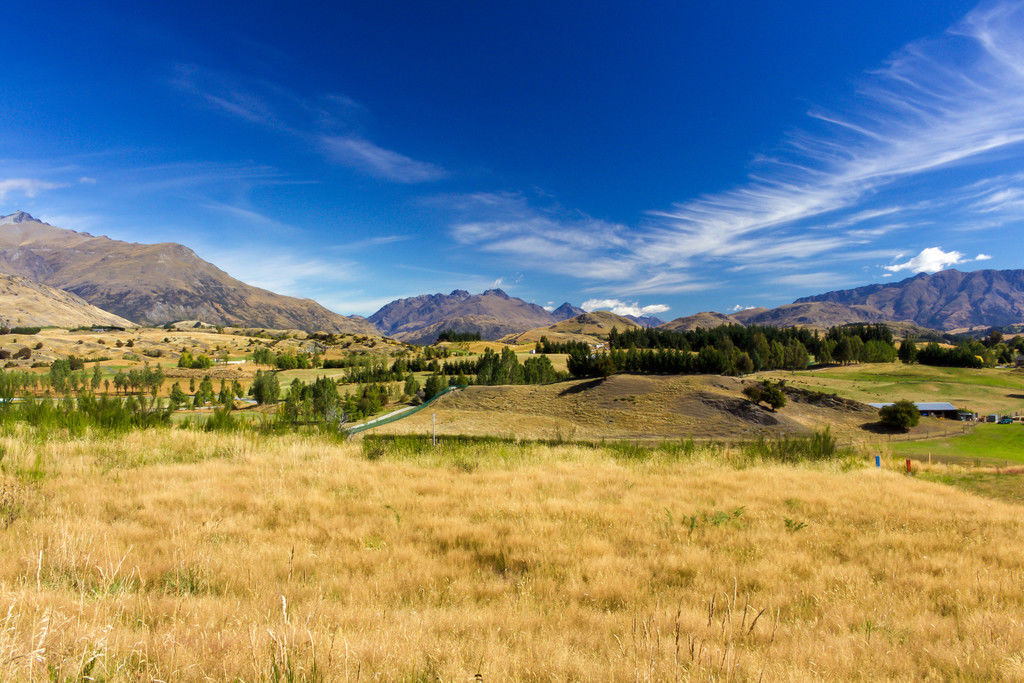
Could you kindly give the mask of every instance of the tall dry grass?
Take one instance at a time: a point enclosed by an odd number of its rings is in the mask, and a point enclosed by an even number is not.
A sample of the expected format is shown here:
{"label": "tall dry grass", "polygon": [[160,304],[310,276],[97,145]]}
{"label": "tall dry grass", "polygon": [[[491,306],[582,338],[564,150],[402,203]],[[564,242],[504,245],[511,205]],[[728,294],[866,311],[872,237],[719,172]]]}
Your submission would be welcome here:
{"label": "tall dry grass", "polygon": [[406,679],[668,679],[947,678],[1014,679],[1024,678],[1024,537],[1019,508],[886,471],[826,464],[788,466],[759,462],[727,448],[642,457],[602,447],[536,446],[489,451],[365,452],[361,445],[293,435],[274,437],[161,430],[73,440],[41,439],[22,428],[0,438],[3,502],[14,512],[6,529],[0,522],[0,680],[98,677],[121,680]]}

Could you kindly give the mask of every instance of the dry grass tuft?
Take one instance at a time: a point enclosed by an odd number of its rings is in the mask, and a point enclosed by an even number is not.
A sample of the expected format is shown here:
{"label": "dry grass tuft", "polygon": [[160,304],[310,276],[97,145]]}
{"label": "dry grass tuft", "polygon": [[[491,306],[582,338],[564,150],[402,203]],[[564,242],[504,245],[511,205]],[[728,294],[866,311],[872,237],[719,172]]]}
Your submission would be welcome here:
{"label": "dry grass tuft", "polygon": [[[844,469],[837,463],[785,466],[742,459],[723,448],[638,458],[601,447],[539,445],[402,455],[385,447],[371,460],[361,446],[296,435],[274,437],[161,430],[75,441],[37,440],[27,430],[3,437],[2,485],[26,505],[0,533],[0,679],[329,680],[377,676],[387,679],[687,679],[927,678],[1018,679],[1024,676],[1024,571],[1024,537],[1019,508],[885,470]],[[40,476],[21,476],[40,455]]]}

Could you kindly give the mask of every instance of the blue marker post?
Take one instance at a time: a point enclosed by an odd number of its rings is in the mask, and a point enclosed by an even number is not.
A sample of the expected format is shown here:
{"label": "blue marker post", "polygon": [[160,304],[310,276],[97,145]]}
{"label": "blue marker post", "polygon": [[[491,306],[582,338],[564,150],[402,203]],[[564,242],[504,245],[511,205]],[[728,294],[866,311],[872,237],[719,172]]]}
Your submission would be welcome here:
{"label": "blue marker post", "polygon": [[881,466],[880,455],[876,454],[875,458],[875,462],[876,468],[880,468]]}

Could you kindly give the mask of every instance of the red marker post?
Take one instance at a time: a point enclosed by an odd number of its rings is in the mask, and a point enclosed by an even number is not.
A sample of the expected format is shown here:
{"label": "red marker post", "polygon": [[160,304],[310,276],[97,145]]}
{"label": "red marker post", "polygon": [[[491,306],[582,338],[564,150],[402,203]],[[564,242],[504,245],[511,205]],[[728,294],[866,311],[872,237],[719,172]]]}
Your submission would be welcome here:
{"label": "red marker post", "polygon": [[911,460],[910,458],[906,459],[906,465],[907,473],[912,473]]}

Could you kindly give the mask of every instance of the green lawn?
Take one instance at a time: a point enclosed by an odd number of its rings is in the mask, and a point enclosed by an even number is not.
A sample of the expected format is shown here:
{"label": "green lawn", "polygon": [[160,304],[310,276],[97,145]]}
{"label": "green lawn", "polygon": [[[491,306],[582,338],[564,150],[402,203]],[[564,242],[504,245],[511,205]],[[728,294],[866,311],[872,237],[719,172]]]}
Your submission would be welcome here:
{"label": "green lawn", "polygon": [[901,457],[927,458],[929,454],[934,458],[951,461],[960,460],[982,460],[1024,462],[1024,425],[1018,424],[1005,425],[993,424],[980,424],[973,430],[966,434],[939,440],[912,442],[893,442],[892,446],[894,454]]}
{"label": "green lawn", "polygon": [[975,472],[968,471],[943,473],[935,472],[921,472],[918,476],[923,479],[957,487],[977,495],[998,499],[1017,504],[1024,504],[1024,475],[1015,473]]}

